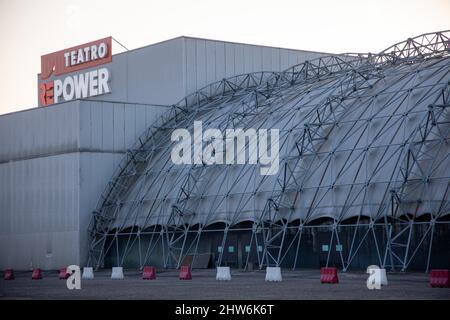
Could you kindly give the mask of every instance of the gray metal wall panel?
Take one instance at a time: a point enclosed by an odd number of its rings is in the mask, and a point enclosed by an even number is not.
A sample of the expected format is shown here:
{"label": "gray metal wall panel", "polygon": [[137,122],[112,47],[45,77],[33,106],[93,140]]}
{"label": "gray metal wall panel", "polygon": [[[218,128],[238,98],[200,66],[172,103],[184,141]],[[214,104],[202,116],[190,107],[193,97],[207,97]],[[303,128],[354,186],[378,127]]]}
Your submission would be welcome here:
{"label": "gray metal wall panel", "polygon": [[205,42],[206,50],[206,71],[207,69],[206,76],[206,83],[208,84],[213,82],[217,80],[216,71],[216,43],[212,41],[207,41]]}
{"label": "gray metal wall panel", "polygon": [[271,53],[271,63],[272,61],[271,71],[281,71],[280,54],[280,52],[281,50],[277,48],[272,48],[270,49]]}
{"label": "gray metal wall panel", "polygon": [[55,154],[76,148],[78,144],[79,126],[78,107],[78,101],[72,102],[41,109],[33,109],[0,116],[0,158],[0,162],[14,159],[27,158],[42,154]]}
{"label": "gray metal wall panel", "polygon": [[[146,109],[150,109],[149,108],[144,106],[139,105],[137,106],[136,107],[136,111],[135,115],[136,123],[135,136],[135,140],[131,143],[134,143],[137,139],[144,131],[147,128],[146,123]],[[131,145],[129,144],[128,144],[126,145]]]}
{"label": "gray metal wall panel", "polygon": [[78,246],[79,240],[77,236],[79,203],[79,157],[77,153],[72,153],[0,164],[0,177],[5,178],[0,185],[0,207],[2,226],[0,230],[1,243],[0,250],[0,267],[13,266],[18,269],[28,269],[31,264],[38,267],[55,269],[63,265],[78,262]]}
{"label": "gray metal wall panel", "polygon": [[79,249],[80,253],[80,265],[85,265],[87,261],[88,236],[87,231],[91,216],[94,209],[99,198],[111,176],[122,157],[122,154],[104,153],[80,153],[80,200],[79,223],[80,245]]}
{"label": "gray metal wall panel", "polygon": [[125,105],[123,106],[124,114],[124,121],[123,126],[124,124],[123,132],[124,138],[123,136],[124,143],[123,148],[126,149],[133,145],[137,138],[136,133],[136,126],[137,128],[136,120],[137,122],[136,113],[136,107],[134,106]]}
{"label": "gray metal wall panel", "polygon": [[244,45],[240,44],[236,44],[235,47],[235,71],[234,69],[235,75],[237,75],[245,73],[245,69],[244,64],[245,64],[244,51]]}
{"label": "gray metal wall panel", "polygon": [[112,109],[113,104],[105,102],[101,104],[102,112],[102,150],[114,150],[114,118],[113,107]]}
{"label": "gray metal wall panel", "polygon": [[259,47],[253,47],[252,45],[252,49],[253,53],[252,52],[253,58],[253,69],[250,71],[256,70],[260,71],[264,71],[264,70],[262,62],[262,49]]}
{"label": "gray metal wall panel", "polygon": [[207,69],[206,48],[206,41],[204,40],[200,40],[196,41],[196,80],[197,88],[201,88],[207,85],[208,84],[207,79]]}
{"label": "gray metal wall panel", "polygon": [[225,76],[226,71],[225,50],[225,43],[221,42],[216,42],[215,45],[215,52],[216,60],[215,58],[216,68],[216,77],[215,81],[223,79]]}
{"label": "gray metal wall panel", "polygon": [[125,111],[123,105],[119,105],[111,104],[113,119],[112,127],[113,129],[113,151],[118,152],[125,150],[125,114],[124,116]]}
{"label": "gray metal wall panel", "polygon": [[185,48],[186,56],[185,60],[186,66],[186,92],[192,92],[196,90],[197,86],[197,76],[196,72],[197,68],[196,63],[197,63],[196,56],[196,42],[190,39],[185,40]]}
{"label": "gray metal wall panel", "polygon": [[252,46],[248,45],[244,45],[244,73],[249,73],[253,71],[254,70],[253,63],[253,50]]}
{"label": "gray metal wall panel", "polygon": [[271,51],[267,50],[264,48],[260,48],[262,57],[262,71],[272,71],[272,56]]}
{"label": "gray metal wall panel", "polygon": [[289,54],[289,58],[288,69],[291,66],[295,65],[299,63],[300,63],[299,58],[299,56],[296,51],[292,50],[288,50]]}
{"label": "gray metal wall panel", "polygon": [[101,150],[103,147],[103,109],[101,105],[102,104],[84,102],[81,106],[82,109],[87,109],[87,106],[89,106],[91,117],[91,130],[90,128],[91,136],[91,145],[92,149],[97,150]]}
{"label": "gray metal wall panel", "polygon": [[[33,267],[39,267],[48,270],[54,270],[58,269],[62,266],[66,266],[72,264],[77,263],[78,259],[79,236],[77,232],[73,231],[66,231],[62,232],[35,233],[25,234],[19,234],[8,236],[0,235],[0,250],[2,253],[0,260],[0,267],[3,268],[13,267],[17,270],[28,270]],[[51,249],[52,253],[46,253],[47,247]],[[54,244],[65,244],[63,245],[48,245],[49,243]]]}
{"label": "gray metal wall panel", "polygon": [[288,68],[289,66],[289,52],[286,50],[280,50],[280,66],[281,70],[284,70]]}
{"label": "gray metal wall panel", "polygon": [[183,94],[183,81],[181,72],[183,64],[182,58],[182,48],[183,42],[181,38],[180,38],[126,53],[128,57],[128,102],[134,102],[160,104],[169,104],[174,102],[174,99],[181,99]]}
{"label": "gray metal wall panel", "polygon": [[[235,70],[235,58],[234,45],[230,43],[225,43],[225,76],[223,77],[227,78],[236,75]],[[216,62],[220,64],[220,61]]]}
{"label": "gray metal wall panel", "polygon": [[86,101],[82,101],[79,106],[84,106],[79,108],[80,124],[80,131],[79,136],[80,134],[79,148],[86,148],[87,146],[92,147],[93,145],[93,135],[92,131],[93,127],[93,116],[91,111],[92,109],[90,106],[92,102]]}
{"label": "gray metal wall panel", "polygon": [[145,130],[150,125],[157,120],[162,113],[167,110],[167,107],[117,103],[90,101],[80,101],[80,142],[79,151],[88,152],[96,152],[100,151],[107,152],[124,152],[135,143],[137,139]]}

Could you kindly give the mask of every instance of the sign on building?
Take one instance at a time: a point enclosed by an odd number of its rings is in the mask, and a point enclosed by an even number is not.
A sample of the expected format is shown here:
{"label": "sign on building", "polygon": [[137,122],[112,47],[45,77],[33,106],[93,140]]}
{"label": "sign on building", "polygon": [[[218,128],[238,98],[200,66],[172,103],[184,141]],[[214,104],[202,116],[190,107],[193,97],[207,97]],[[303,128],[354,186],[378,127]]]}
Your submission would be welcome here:
{"label": "sign on building", "polygon": [[39,102],[40,106],[46,106],[60,102],[106,94],[111,92],[109,83],[110,73],[107,67],[93,68],[112,62],[112,36],[102,39],[41,56],[41,69],[39,89]]}

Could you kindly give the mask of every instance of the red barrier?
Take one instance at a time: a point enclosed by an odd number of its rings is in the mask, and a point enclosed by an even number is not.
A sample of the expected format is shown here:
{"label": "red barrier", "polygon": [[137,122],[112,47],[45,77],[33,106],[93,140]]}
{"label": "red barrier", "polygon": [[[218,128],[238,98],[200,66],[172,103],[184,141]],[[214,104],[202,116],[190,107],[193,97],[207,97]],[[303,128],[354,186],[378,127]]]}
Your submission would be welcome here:
{"label": "red barrier", "polygon": [[14,270],[12,269],[6,269],[4,275],[4,280],[13,280],[15,279]]}
{"label": "red barrier", "polygon": [[180,271],[180,275],[179,276],[180,280],[191,280],[192,278],[191,270],[189,266],[182,266]]}
{"label": "red barrier", "polygon": [[146,266],[143,268],[143,272],[142,279],[147,280],[152,280],[156,279],[156,270],[154,266]]}
{"label": "red barrier", "polygon": [[68,277],[69,279],[70,274],[71,273],[67,272],[67,268],[61,268],[59,271],[59,279],[66,280]]}
{"label": "red barrier", "polygon": [[435,270],[431,270],[430,282],[430,286],[432,287],[449,288],[450,286],[450,270],[444,269],[433,269]]}
{"label": "red barrier", "polygon": [[32,275],[32,280],[38,280],[42,279],[42,270],[39,268],[35,268],[34,270],[33,268]]}
{"label": "red barrier", "polygon": [[320,272],[321,274],[321,278],[320,276],[321,283],[339,283],[337,271],[337,268],[333,267],[324,268],[326,267],[322,268],[321,268]]}

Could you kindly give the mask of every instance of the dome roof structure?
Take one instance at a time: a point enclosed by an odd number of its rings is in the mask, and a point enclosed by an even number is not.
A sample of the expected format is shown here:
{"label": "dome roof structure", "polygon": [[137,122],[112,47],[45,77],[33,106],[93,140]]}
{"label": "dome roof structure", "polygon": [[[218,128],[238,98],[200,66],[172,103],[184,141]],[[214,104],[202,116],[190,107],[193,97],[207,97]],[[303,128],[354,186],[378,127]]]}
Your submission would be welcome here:
{"label": "dome roof structure", "polygon": [[[109,251],[117,251],[118,265],[123,262],[129,248],[146,232],[153,235],[146,248],[139,249],[148,255],[158,241],[166,247],[167,261],[176,261],[172,265],[179,266],[187,252],[194,252],[203,231],[220,223],[226,241],[227,231],[243,223],[249,223],[254,234],[261,232],[264,246],[261,261],[268,265],[279,265],[287,249],[297,243],[285,241],[285,235],[292,227],[299,240],[303,229],[328,221],[332,233],[348,221],[367,225],[399,223],[402,227],[396,232],[410,232],[410,221],[415,222],[426,216],[431,225],[450,213],[449,183],[450,179],[450,31],[422,35],[397,44],[377,54],[346,54],[323,57],[294,66],[283,72],[263,72],[240,75],[211,84],[174,105],[140,137],[121,162],[98,202],[90,227],[92,242],[90,248],[90,263],[98,268]],[[236,148],[236,154],[245,153],[247,162],[242,164],[174,164],[171,157],[175,143],[170,138],[174,130],[184,128],[194,135],[194,122],[201,122],[202,130],[217,129],[223,133],[225,146],[227,129],[243,130],[278,129],[278,170],[272,175],[261,175],[262,163],[247,163],[252,157],[257,158],[261,149],[261,135],[255,145],[248,139],[243,149]],[[391,264],[406,268],[414,250],[400,254],[394,249],[395,231],[378,254],[398,261]],[[113,248],[115,241],[106,241],[120,236],[127,238],[124,245]],[[351,262],[353,248],[343,260],[344,270]],[[276,145],[270,142],[270,152],[275,152]],[[193,232],[196,236],[189,240],[187,234]]]}

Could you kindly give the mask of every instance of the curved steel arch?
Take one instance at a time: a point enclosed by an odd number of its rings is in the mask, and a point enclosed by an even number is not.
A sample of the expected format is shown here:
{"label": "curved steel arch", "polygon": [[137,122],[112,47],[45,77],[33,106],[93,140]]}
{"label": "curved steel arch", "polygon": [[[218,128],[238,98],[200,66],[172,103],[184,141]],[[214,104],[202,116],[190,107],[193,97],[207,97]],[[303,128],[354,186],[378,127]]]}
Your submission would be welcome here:
{"label": "curved steel arch", "polygon": [[[226,243],[228,229],[243,218],[243,212],[249,212],[249,202],[256,202],[257,194],[270,194],[263,190],[269,179],[255,177],[257,167],[245,166],[239,169],[211,167],[193,165],[177,169],[172,165],[166,166],[163,159],[167,152],[167,131],[179,127],[189,127],[196,116],[220,127],[233,126],[244,127],[267,124],[272,115],[278,113],[291,121],[300,120],[299,125],[292,125],[288,133],[284,133],[283,146],[286,155],[281,159],[282,165],[270,197],[260,212],[253,204],[253,221],[252,240],[257,241],[256,233],[263,232],[264,251],[262,259],[258,256],[260,266],[272,264],[279,265],[289,249],[297,243],[297,255],[303,228],[321,207],[313,202],[308,214],[302,217],[294,240],[286,245],[284,241],[290,219],[285,219],[286,214],[276,218],[284,209],[292,216],[298,213],[297,204],[299,195],[313,177],[311,163],[318,167],[327,163],[322,158],[332,161],[332,152],[327,151],[330,133],[338,130],[339,125],[349,125],[345,118],[355,107],[358,98],[370,107],[375,99],[369,92],[378,85],[382,86],[386,71],[392,74],[393,68],[399,75],[412,73],[412,67],[423,64],[428,68],[435,68],[430,64],[437,59],[445,62],[449,52],[449,31],[420,36],[395,45],[376,55],[368,54],[353,54],[323,57],[292,67],[280,73],[256,73],[237,76],[214,83],[188,96],[172,107],[153,125],[148,128],[122,160],[99,201],[90,226],[92,241],[90,247],[89,263],[97,267],[102,265],[105,255],[112,247],[113,241],[105,248],[107,237],[112,236],[117,245],[120,230],[131,225],[139,226],[136,232],[130,232],[123,253],[116,252],[118,266],[123,263],[130,247],[137,242],[141,253],[141,228],[153,229],[145,257],[139,259],[142,267],[158,242],[163,246],[165,265],[179,267],[184,258],[192,251],[194,257],[204,228],[220,215],[222,205],[228,205],[230,194],[238,198],[236,206],[228,209],[225,227],[222,244]],[[337,235],[335,231],[341,220],[347,218],[346,213],[353,199],[348,199],[348,205],[335,218],[330,244]],[[207,190],[219,182],[230,185],[226,194],[220,194],[225,188],[219,188],[215,195],[208,194]],[[346,262],[341,252],[341,259],[345,270],[350,264],[355,252],[351,249]],[[315,187],[318,203],[327,197],[319,192],[320,187]],[[307,109],[311,103],[315,104],[306,116],[297,115]],[[205,198],[209,199],[208,211],[203,215]],[[355,119],[352,128],[357,128],[363,119]],[[152,198],[148,195],[153,187],[158,194]],[[151,162],[160,166],[155,169],[147,168]],[[309,156],[321,161],[305,162]],[[448,62],[435,70],[442,70],[448,67]],[[383,213],[386,206],[384,201],[379,204]],[[391,99],[397,99],[401,94],[396,92]],[[222,252],[217,262],[220,266],[222,259]],[[171,195],[172,190],[178,190],[177,195]],[[138,213],[146,213],[144,220]],[[235,107],[226,114],[222,111]],[[345,165],[340,175],[345,175]],[[395,235],[388,235],[389,239],[394,239]],[[293,268],[298,264],[296,256]],[[343,136],[341,145],[346,144]],[[440,211],[446,211],[444,204]],[[235,180],[229,181],[234,174]],[[408,255],[402,261],[409,260]],[[111,235],[113,229],[118,231]]]}
{"label": "curved steel arch", "polygon": [[125,192],[135,183],[146,163],[159,147],[167,140],[161,139],[167,129],[175,128],[174,124],[180,121],[179,117],[188,114],[191,109],[199,110],[215,100],[247,90],[252,90],[257,94],[263,95],[266,89],[276,85],[280,74],[273,72],[258,72],[254,73],[235,76],[213,83],[189,95],[173,106],[142,134],[134,145],[127,151],[107,185],[98,202],[91,221],[89,228],[92,239],[89,250],[89,264],[99,267],[103,263],[105,242],[112,224],[115,220],[116,210],[121,204],[119,198]]}
{"label": "curved steel arch", "polygon": [[[272,196],[268,201],[259,222],[262,230],[267,230],[265,237],[265,249],[263,259],[267,265],[273,263],[278,266],[282,262],[284,241],[287,229],[287,224],[281,224],[273,223],[274,218],[282,208],[294,213],[296,199],[289,201],[286,194],[290,187],[297,187],[296,198],[302,190],[302,184],[289,185],[295,177],[293,168],[289,168],[285,161],[285,170],[292,174],[280,173],[284,176],[279,179],[279,184],[283,186],[282,190]],[[450,39],[441,32],[434,34],[429,34],[410,39],[403,43],[395,45],[385,50],[379,56],[371,56],[367,61],[368,66],[379,72],[381,68],[381,64],[398,65],[411,62],[412,57],[416,59],[415,63],[423,61],[426,55],[448,55]],[[332,99],[328,99],[324,104],[317,107],[317,114],[312,122],[306,122],[303,136],[295,144],[294,152],[298,150],[297,163],[292,166],[297,167],[306,152],[316,156],[318,152],[316,144],[320,144],[327,139],[327,135],[317,132],[325,126],[336,125],[339,121],[339,114],[335,112],[336,108],[329,108],[331,101],[344,101],[347,97],[343,91]],[[299,227],[296,234],[298,240],[296,253],[298,254],[303,227],[303,222]],[[327,114],[320,117],[322,110],[328,110],[329,114],[333,114],[333,122],[327,123]],[[335,231],[339,222],[337,219],[333,225],[330,246],[333,242],[333,237],[338,235]],[[351,262],[351,257],[345,262],[341,252],[340,254],[343,267],[345,271]],[[304,168],[300,175],[307,179],[310,168]],[[352,90],[347,91],[349,96],[361,88],[355,85]],[[424,44],[422,40],[431,36],[433,42]],[[370,64],[372,60],[379,61],[379,66]],[[407,267],[407,261],[403,260],[402,271]],[[397,49],[402,45],[407,54]],[[358,73],[365,80],[371,77]],[[386,252],[392,252],[390,245],[386,248]],[[417,39],[421,39],[421,46],[417,46]],[[367,226],[373,231],[373,222]],[[384,265],[379,252],[380,265]],[[397,58],[386,60],[385,56]],[[287,251],[292,246],[292,242],[287,247]],[[355,254],[352,250],[353,244],[349,255]],[[383,74],[379,74],[377,81],[381,78]],[[377,82],[368,84],[369,88]],[[316,130],[311,133],[311,127]],[[442,105],[446,105],[445,98]],[[364,91],[368,87],[362,87]],[[346,108],[342,108],[343,114]],[[333,152],[327,155],[333,156]],[[266,226],[268,220],[270,226]],[[331,130],[326,134],[330,135]],[[336,239],[339,245],[339,238]],[[409,244],[405,245],[409,249]],[[310,210],[315,207],[311,206]],[[329,258],[328,254],[327,263]]]}

